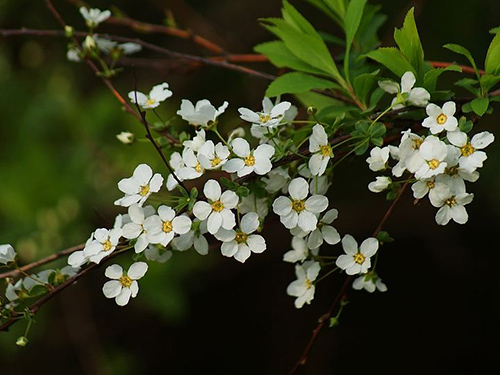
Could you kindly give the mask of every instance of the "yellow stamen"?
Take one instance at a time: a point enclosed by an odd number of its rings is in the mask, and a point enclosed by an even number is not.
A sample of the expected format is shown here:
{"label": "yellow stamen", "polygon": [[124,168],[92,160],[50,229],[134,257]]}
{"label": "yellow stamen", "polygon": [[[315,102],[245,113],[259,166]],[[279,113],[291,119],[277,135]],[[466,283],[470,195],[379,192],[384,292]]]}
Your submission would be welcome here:
{"label": "yellow stamen", "polygon": [[299,213],[304,210],[305,210],[305,202],[300,200],[294,200],[292,203],[292,209]]}
{"label": "yellow stamen", "polygon": [[244,158],[244,162],[246,166],[254,166],[255,164],[255,157],[250,155],[251,156],[248,156]]}
{"label": "yellow stamen", "polygon": [[328,145],[323,145],[322,147],[321,145],[320,151],[322,155],[322,156],[327,157],[332,157],[333,155],[332,148]]}
{"label": "yellow stamen", "polygon": [[438,168],[440,164],[440,161],[436,159],[433,159],[428,162],[428,164],[430,169],[434,170]]}
{"label": "yellow stamen", "polygon": [[466,157],[470,156],[471,155],[475,152],[475,148],[469,143],[466,144],[460,148],[461,152],[462,155]]}
{"label": "yellow stamen", "polygon": [[450,197],[452,198],[448,198],[444,203],[446,205],[450,207],[456,204],[456,202],[455,197]]}
{"label": "yellow stamen", "polygon": [[261,114],[260,113],[259,118],[262,123],[266,123],[271,120],[271,116],[268,114]]}
{"label": "yellow stamen", "polygon": [[437,117],[436,122],[440,125],[442,125],[446,123],[448,117],[444,114],[442,113]]}
{"label": "yellow stamen", "polygon": [[155,104],[156,102],[157,101],[153,99],[149,99],[145,102],[145,106],[150,106]]}
{"label": "yellow stamen", "polygon": [[128,288],[130,287],[133,281],[129,276],[125,275],[121,276],[123,277],[120,277],[119,281],[123,287]]}
{"label": "yellow stamen", "polygon": [[104,251],[109,251],[111,250],[113,246],[109,239],[108,239],[103,243],[103,247]]}
{"label": "yellow stamen", "polygon": [[415,149],[419,149],[421,145],[423,142],[423,140],[419,138],[413,140],[413,148]]}
{"label": "yellow stamen", "polygon": [[173,226],[171,221],[164,221],[162,225],[162,230],[166,233],[170,233],[172,230]]}
{"label": "yellow stamen", "polygon": [[366,258],[362,253],[355,253],[357,254],[353,255],[354,261],[358,264],[363,264]]}
{"label": "yellow stamen", "polygon": [[224,204],[219,200],[212,202],[212,207],[213,211],[217,212],[221,212],[224,208]]}
{"label": "yellow stamen", "polygon": [[198,173],[201,173],[202,172],[202,168],[200,163],[198,161],[195,167],[195,171]]}
{"label": "yellow stamen", "polygon": [[249,235],[240,231],[236,233],[235,240],[238,244],[245,243],[246,243],[248,236]]}
{"label": "yellow stamen", "polygon": [[310,279],[306,278],[305,280],[305,284],[307,289],[310,289],[313,285],[312,281]]}
{"label": "yellow stamen", "polygon": [[140,187],[140,192],[138,193],[142,196],[146,196],[149,192],[149,189],[150,191],[149,185],[145,185]]}
{"label": "yellow stamen", "polygon": [[429,181],[427,182],[427,186],[429,189],[433,189],[435,186],[435,182],[433,181]]}
{"label": "yellow stamen", "polygon": [[214,167],[218,166],[221,163],[221,159],[219,157],[215,156],[211,161],[211,166]]}

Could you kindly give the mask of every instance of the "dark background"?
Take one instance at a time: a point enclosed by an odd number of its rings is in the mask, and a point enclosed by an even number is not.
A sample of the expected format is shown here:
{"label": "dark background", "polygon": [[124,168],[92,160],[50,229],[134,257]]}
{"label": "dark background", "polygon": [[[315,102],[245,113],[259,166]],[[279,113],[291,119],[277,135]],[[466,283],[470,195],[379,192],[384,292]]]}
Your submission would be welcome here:
{"label": "dark background", "polygon": [[[293,266],[280,260],[289,247],[289,234],[276,222],[264,231],[269,247],[263,255],[253,255],[244,265],[221,256],[217,248],[204,258],[193,252],[178,253],[165,265],[152,264],[141,284],[139,296],[123,309],[102,296],[103,273],[101,269],[57,297],[41,310],[26,349],[13,344],[25,328],[22,322],[0,337],[0,375],[11,375],[67,373],[72,375],[185,374],[286,374],[300,355],[318,318],[327,311],[343,280],[337,276],[321,282],[312,305],[296,310],[284,290],[294,278]],[[435,209],[425,200],[415,207],[410,194],[406,194],[385,227],[397,241],[383,247],[377,269],[390,290],[383,295],[349,291],[349,303],[342,314],[340,326],[322,331],[301,374],[365,374],[369,372],[395,374],[497,374],[500,283],[496,270],[500,259],[498,242],[500,187],[498,144],[492,144],[479,182],[468,186],[476,199],[467,207],[471,220],[465,225],[436,226],[434,219]],[[142,136],[140,124],[120,110],[117,102],[84,65],[65,61],[65,39],[14,37],[0,40],[0,243],[12,243],[27,262],[84,241],[95,227],[109,226],[119,210],[111,203],[120,195],[115,183],[142,161],[162,170],[152,147],[144,142],[125,148],[114,137],[125,129]],[[128,1],[112,2],[136,19],[160,24],[169,8],[180,25],[214,41],[233,53],[250,53],[253,45],[272,38],[257,22],[258,17],[279,16],[280,1]],[[428,60],[452,61],[458,57],[440,46],[446,43],[459,43],[469,48],[481,67],[491,37],[488,30],[499,25],[500,4],[496,1],[435,0],[414,2],[421,37]],[[231,103],[223,121],[236,124],[238,106],[257,108],[268,82],[217,68],[188,69],[181,62],[161,61],[162,69],[136,69],[140,90],[167,80],[175,94],[160,110],[167,117],[177,109],[182,97],[196,100],[207,97],[217,105],[226,99]],[[365,187],[374,177],[362,160],[345,162],[336,172],[329,199],[340,212],[336,226],[342,234],[351,233],[360,241],[371,234],[388,206],[383,197],[369,193]],[[54,29],[58,26],[41,1],[4,0],[0,5],[0,27]],[[392,45],[392,28],[399,25],[412,2],[388,0],[378,1],[389,18],[381,33],[384,45]],[[159,35],[140,37],[175,50],[203,55],[207,53],[188,41]],[[333,32],[338,29],[304,0],[292,2],[320,29]],[[75,7],[67,2],[54,0],[67,22],[81,30],[84,25]],[[135,81],[129,70],[115,80],[122,94],[132,89]],[[498,115],[482,119],[476,130],[486,129],[498,135]],[[133,36],[126,28],[105,26],[99,30]],[[451,74],[441,84],[448,87],[459,76]],[[266,64],[252,64],[255,69],[276,72]],[[106,9],[110,2],[96,1],[91,5]],[[144,51],[139,57],[158,57]]]}

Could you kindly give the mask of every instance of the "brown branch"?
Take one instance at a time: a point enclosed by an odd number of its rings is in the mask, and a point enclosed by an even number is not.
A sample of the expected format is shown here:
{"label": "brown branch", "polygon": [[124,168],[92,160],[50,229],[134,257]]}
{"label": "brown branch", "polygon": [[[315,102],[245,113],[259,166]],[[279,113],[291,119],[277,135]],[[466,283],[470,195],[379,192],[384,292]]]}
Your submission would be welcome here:
{"label": "brown branch", "polygon": [[69,255],[76,251],[83,250],[85,244],[74,246],[69,248],[55,253],[51,255],[31,263],[25,265],[19,268],[6,273],[0,274],[0,280],[10,277],[14,277],[27,271],[31,269],[51,262],[64,256]]}
{"label": "brown branch", "polygon": [[[430,64],[435,68],[445,68],[452,65],[456,65],[456,64],[448,62],[429,61],[429,65]],[[457,65],[462,69],[462,72],[471,74],[475,74],[475,72],[473,68],[468,66],[461,65]],[[480,75],[484,75],[486,71],[479,69],[478,70]]]}
{"label": "brown branch", "polygon": [[[305,365],[307,361],[308,355],[320,332],[332,315],[335,310],[347,293],[347,289],[351,284],[354,276],[348,276],[344,282],[339,292],[332,303],[328,312],[321,316],[318,321],[318,324],[312,333],[311,337],[308,342],[300,357],[290,372],[289,375],[295,374],[301,366]],[[393,212],[396,205],[406,189],[412,177],[411,175],[406,181],[385,213],[380,222],[374,231],[372,237],[376,237],[379,233]]]}

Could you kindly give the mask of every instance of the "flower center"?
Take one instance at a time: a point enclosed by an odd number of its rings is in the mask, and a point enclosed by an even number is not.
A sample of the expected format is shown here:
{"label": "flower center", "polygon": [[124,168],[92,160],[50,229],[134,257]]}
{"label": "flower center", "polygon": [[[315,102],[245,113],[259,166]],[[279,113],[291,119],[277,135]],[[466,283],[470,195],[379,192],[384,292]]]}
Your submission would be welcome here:
{"label": "flower center", "polygon": [[221,163],[221,159],[219,157],[215,156],[211,161],[211,163],[212,167],[216,167],[217,166]]}
{"label": "flower center", "polygon": [[150,190],[149,185],[143,185],[145,186],[141,186],[140,189],[139,194],[142,196],[146,196],[149,192]]}
{"label": "flower center", "polygon": [[440,161],[436,159],[433,159],[428,162],[428,164],[430,169],[434,170],[438,168],[440,164]]}
{"label": "flower center", "polygon": [[366,258],[362,253],[357,253],[354,255],[353,256],[355,263],[360,264],[360,265],[363,264]]}
{"label": "flower center", "polygon": [[202,172],[202,168],[200,162],[197,162],[196,167],[195,165],[195,170],[197,173],[201,173]]}
{"label": "flower center", "polygon": [[248,236],[249,235],[240,231],[238,231],[235,236],[235,240],[238,244],[245,243],[246,243]]}
{"label": "flower center", "polygon": [[103,248],[106,252],[111,250],[113,246],[109,239],[107,239],[103,244]]}
{"label": "flower center", "polygon": [[320,151],[322,155],[322,156],[327,157],[332,157],[333,155],[333,153],[331,147],[328,145],[323,145],[322,147],[321,145]]}
{"label": "flower center", "polygon": [[217,212],[221,212],[224,208],[224,204],[219,200],[212,202],[212,207],[213,211]]}
{"label": "flower center", "polygon": [[255,157],[250,155],[251,156],[248,156],[244,158],[244,162],[246,166],[254,166],[255,164]]}
{"label": "flower center", "polygon": [[128,288],[130,287],[133,281],[129,276],[125,275],[121,276],[123,277],[120,277],[119,281],[123,287]]}
{"label": "flower center", "polygon": [[474,147],[469,143],[466,144],[460,148],[462,156],[468,157],[468,156],[472,155],[475,151]]}
{"label": "flower center", "polygon": [[306,278],[305,281],[305,285],[307,289],[311,289],[313,285],[312,281],[310,279]]}
{"label": "flower center", "polygon": [[456,204],[456,202],[455,197],[451,197],[447,199],[444,203],[446,205],[450,207]]}
{"label": "flower center", "polygon": [[440,125],[442,125],[446,123],[448,117],[444,114],[442,113],[436,118],[436,122]]}
{"label": "flower center", "polygon": [[423,140],[419,138],[417,138],[413,140],[413,148],[415,149],[419,149],[421,145],[423,142]]}
{"label": "flower center", "polygon": [[164,221],[162,225],[162,230],[166,233],[170,233],[172,230],[173,226],[171,221]]}
{"label": "flower center", "polygon": [[145,105],[150,106],[155,104],[156,102],[156,100],[152,99],[148,99],[145,103]]}
{"label": "flower center", "polygon": [[259,118],[262,123],[267,123],[270,119],[271,121],[271,116],[268,114],[259,114]]}
{"label": "flower center", "polygon": [[292,203],[292,209],[299,213],[304,210],[305,210],[305,202],[300,200],[294,200]]}
{"label": "flower center", "polygon": [[435,186],[435,182],[433,181],[429,181],[426,183],[428,188],[431,189],[433,189]]}
{"label": "flower center", "polygon": [[453,166],[445,169],[445,173],[450,176],[453,176],[458,174],[458,166]]}

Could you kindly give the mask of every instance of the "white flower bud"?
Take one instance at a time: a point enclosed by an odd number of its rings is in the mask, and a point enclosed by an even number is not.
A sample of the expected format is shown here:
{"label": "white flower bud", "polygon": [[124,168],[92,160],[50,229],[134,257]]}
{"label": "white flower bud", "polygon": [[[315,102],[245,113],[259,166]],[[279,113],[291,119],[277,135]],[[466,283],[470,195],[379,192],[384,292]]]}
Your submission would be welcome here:
{"label": "white flower bud", "polygon": [[371,182],[368,186],[369,190],[375,193],[378,193],[383,191],[389,187],[389,186],[392,182],[390,178],[385,176],[378,176],[375,181]]}
{"label": "white flower bud", "polygon": [[134,134],[129,132],[121,132],[120,134],[116,135],[117,139],[121,142],[126,145],[131,144],[134,142],[135,138]]}

